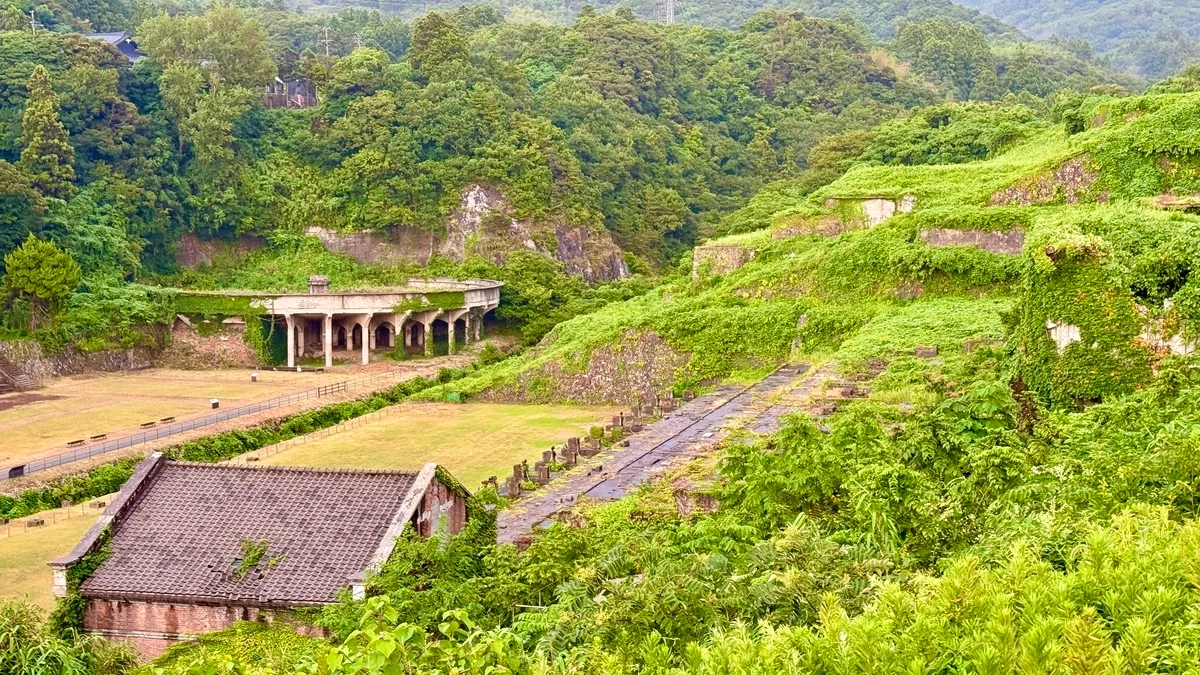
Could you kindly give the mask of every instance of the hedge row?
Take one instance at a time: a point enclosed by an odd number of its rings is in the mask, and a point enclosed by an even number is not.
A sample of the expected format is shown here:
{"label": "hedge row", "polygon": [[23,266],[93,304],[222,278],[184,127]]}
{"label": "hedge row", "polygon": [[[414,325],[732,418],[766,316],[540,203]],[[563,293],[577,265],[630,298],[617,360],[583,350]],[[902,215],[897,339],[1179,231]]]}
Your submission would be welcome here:
{"label": "hedge row", "polygon": [[[165,454],[174,459],[202,462],[216,462],[329,427],[401,402],[410,396],[433,386],[464,378],[470,369],[448,369],[442,368],[434,379],[418,377],[360,399],[330,405],[277,420],[249,429],[225,432],[167,448]],[[12,519],[59,507],[64,500],[76,503],[117,491],[131,475],[140,458],[128,458],[94,467],[85,474],[67,477],[53,482],[42,488],[24,491],[16,498],[0,495],[0,518]]]}

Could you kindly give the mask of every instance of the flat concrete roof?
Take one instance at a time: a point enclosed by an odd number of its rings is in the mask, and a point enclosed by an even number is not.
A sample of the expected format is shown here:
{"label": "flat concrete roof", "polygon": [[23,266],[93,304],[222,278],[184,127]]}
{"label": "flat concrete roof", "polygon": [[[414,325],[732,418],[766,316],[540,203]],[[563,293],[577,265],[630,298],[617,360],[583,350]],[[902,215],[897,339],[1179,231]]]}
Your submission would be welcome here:
{"label": "flat concrete roof", "polygon": [[[415,279],[400,287],[374,287],[363,289],[350,289],[332,290],[317,295],[333,296],[342,295],[368,296],[379,295],[415,294],[434,292],[448,292],[496,289],[505,285],[501,281],[478,279],[461,280],[445,278]],[[314,295],[306,291],[295,292],[289,291],[262,291],[238,289],[222,290],[189,290],[179,289],[180,294],[219,296],[274,297],[304,296],[308,297]]]}

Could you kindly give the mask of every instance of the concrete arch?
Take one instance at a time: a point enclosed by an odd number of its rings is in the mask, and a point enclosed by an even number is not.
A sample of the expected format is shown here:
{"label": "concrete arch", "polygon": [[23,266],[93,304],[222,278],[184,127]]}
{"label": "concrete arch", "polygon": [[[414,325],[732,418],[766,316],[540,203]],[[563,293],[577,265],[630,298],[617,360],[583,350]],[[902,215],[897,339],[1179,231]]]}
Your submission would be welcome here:
{"label": "concrete arch", "polygon": [[396,332],[395,326],[389,321],[381,321],[372,329],[373,348],[380,349],[391,348],[395,347],[396,342],[395,338]]}
{"label": "concrete arch", "polygon": [[471,341],[469,315],[465,315],[453,321],[453,340],[452,344],[459,344],[463,345],[467,344]]}

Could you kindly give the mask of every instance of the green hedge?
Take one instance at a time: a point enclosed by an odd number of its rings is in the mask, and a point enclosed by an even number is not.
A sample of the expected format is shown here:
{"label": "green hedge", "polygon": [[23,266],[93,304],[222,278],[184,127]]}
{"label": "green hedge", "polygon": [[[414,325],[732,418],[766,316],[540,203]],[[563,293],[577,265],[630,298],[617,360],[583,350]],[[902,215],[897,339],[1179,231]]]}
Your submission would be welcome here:
{"label": "green hedge", "polygon": [[[418,377],[360,399],[338,403],[298,414],[249,429],[229,431],[167,448],[164,453],[172,459],[201,462],[217,462],[334,425],[404,401],[408,397],[433,386],[460,379],[468,375],[468,369],[448,369],[442,368],[434,380]],[[0,518],[17,518],[59,507],[64,499],[76,503],[117,491],[131,475],[140,458],[128,458],[95,467],[83,475],[73,476],[53,482],[45,487],[22,492],[18,497],[0,496]]]}

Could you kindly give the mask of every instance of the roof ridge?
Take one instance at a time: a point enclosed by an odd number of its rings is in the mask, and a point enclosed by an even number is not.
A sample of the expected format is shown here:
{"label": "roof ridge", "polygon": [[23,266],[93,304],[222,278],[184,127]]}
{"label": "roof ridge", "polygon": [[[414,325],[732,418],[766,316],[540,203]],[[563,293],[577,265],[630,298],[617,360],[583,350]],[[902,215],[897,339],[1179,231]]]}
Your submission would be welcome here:
{"label": "roof ridge", "polygon": [[229,470],[246,471],[268,471],[319,474],[379,475],[416,477],[421,471],[417,470],[379,469],[366,469],[323,467],[289,466],[257,465],[239,464],[224,462],[218,463],[176,460],[167,460],[165,467],[177,466],[182,467],[198,467]]}

